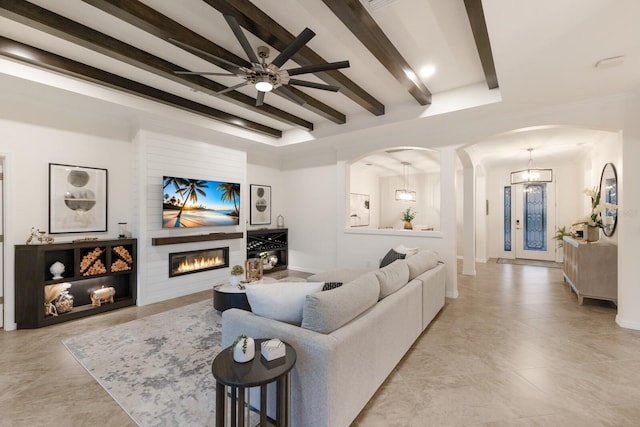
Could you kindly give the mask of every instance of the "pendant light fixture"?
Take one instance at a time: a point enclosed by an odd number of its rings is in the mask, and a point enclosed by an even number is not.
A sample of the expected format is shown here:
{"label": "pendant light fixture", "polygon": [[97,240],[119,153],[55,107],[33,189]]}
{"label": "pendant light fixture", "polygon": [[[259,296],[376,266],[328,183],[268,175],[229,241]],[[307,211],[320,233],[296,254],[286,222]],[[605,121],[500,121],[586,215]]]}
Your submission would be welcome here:
{"label": "pendant light fixture", "polygon": [[511,185],[518,184],[540,182],[552,182],[552,178],[553,174],[552,169],[541,169],[533,168],[532,158],[532,154],[533,148],[528,148],[527,150],[529,153],[529,159],[527,169],[511,172]]}
{"label": "pendant light fixture", "polygon": [[403,201],[416,201],[416,192],[408,190],[407,182],[406,167],[412,165],[407,162],[402,162],[403,168],[403,188],[395,190],[395,199]]}

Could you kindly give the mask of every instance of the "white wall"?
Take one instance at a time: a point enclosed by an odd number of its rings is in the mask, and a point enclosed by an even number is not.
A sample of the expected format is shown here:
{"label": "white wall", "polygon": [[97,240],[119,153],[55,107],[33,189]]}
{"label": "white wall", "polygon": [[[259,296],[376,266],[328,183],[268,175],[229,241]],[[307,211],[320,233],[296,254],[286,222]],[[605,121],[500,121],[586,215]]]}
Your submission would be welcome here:
{"label": "white wall", "polygon": [[[285,201],[287,198],[287,191],[283,181],[282,172],[278,168],[267,166],[248,163],[247,166],[247,178],[246,217],[245,215],[247,229],[273,228],[277,228],[277,216],[282,214],[285,221],[285,229],[287,226],[287,216],[285,210]],[[271,186],[271,224],[251,225],[249,213],[250,205],[249,189],[251,184],[266,185]]]}
{"label": "white wall", "polygon": [[[327,270],[336,266],[338,255],[336,239],[336,223],[344,227],[344,206],[346,198],[343,186],[338,192],[337,181],[337,165],[327,165],[325,166],[310,166],[303,169],[292,169],[283,171],[283,180],[286,184],[287,197],[285,201],[285,223],[289,229],[289,269],[311,272],[318,272]],[[338,209],[339,205],[343,205],[343,209]]]}
{"label": "white wall", "polygon": [[[139,249],[138,304],[143,305],[209,289],[215,284],[224,282],[229,276],[228,268],[212,270],[169,278],[168,253],[222,247],[229,247],[229,265],[243,264],[246,257],[246,243],[244,238],[156,246],[152,245],[152,238],[208,234],[217,232],[230,233],[243,231],[248,207],[248,189],[245,184],[246,168],[246,153],[193,140],[188,140],[141,130],[135,138],[136,153],[137,215],[137,231],[139,238]],[[239,225],[196,228],[192,229],[162,229],[162,202],[163,198],[162,179],[164,175],[198,179],[241,183],[241,208]]]}
{"label": "white wall", "polygon": [[48,231],[48,199],[49,195],[48,176],[49,163],[67,164],[108,169],[108,193],[107,232],[102,233],[58,234],[54,235],[56,242],[66,242],[82,237],[97,237],[101,239],[117,238],[117,222],[131,222],[132,218],[129,195],[134,183],[129,161],[132,155],[132,144],[127,141],[35,125],[16,121],[0,120],[0,155],[6,158],[4,174],[5,180],[5,251],[4,255],[5,311],[5,330],[15,329],[14,280],[14,245],[25,243],[32,227]]}
{"label": "white wall", "polygon": [[404,176],[397,176],[381,177],[380,182],[380,226],[402,229],[404,225],[402,218],[402,212],[409,208],[417,214],[412,223],[415,230],[431,227],[435,230],[440,230],[440,201],[441,197],[440,186],[440,173],[432,174],[415,174],[407,175],[408,190],[416,191],[416,202],[395,200],[395,190],[404,188]]}

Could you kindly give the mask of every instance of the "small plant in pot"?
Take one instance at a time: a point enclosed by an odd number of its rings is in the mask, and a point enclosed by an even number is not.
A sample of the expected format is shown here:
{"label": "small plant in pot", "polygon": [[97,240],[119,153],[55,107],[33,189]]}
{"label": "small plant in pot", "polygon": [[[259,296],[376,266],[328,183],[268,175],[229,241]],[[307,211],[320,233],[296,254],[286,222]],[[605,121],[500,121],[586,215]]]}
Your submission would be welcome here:
{"label": "small plant in pot", "polygon": [[402,219],[404,222],[404,229],[412,229],[412,225],[411,223],[415,217],[417,212],[413,212],[410,207],[409,207],[402,212]]}
{"label": "small plant in pot", "polygon": [[236,286],[240,285],[240,278],[244,273],[244,268],[240,265],[235,265],[231,268],[230,273],[230,281],[231,285]]}
{"label": "small plant in pot", "polygon": [[255,355],[255,343],[253,339],[244,334],[239,335],[231,346],[231,350],[233,354],[234,361],[240,363],[245,363],[253,359]]}

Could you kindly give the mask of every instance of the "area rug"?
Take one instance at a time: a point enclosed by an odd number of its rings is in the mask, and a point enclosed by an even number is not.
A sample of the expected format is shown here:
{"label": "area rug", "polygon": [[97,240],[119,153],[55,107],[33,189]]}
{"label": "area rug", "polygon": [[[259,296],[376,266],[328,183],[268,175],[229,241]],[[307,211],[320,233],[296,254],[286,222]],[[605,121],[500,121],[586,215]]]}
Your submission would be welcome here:
{"label": "area rug", "polygon": [[215,424],[215,382],[211,373],[211,363],[221,349],[221,317],[213,308],[210,299],[201,302],[64,340],[64,344],[78,361],[131,417],[139,426],[202,426]]}
{"label": "area rug", "polygon": [[505,264],[521,265],[554,268],[562,268],[563,264],[551,261],[544,261],[525,259],[512,259],[498,258],[496,263]]}

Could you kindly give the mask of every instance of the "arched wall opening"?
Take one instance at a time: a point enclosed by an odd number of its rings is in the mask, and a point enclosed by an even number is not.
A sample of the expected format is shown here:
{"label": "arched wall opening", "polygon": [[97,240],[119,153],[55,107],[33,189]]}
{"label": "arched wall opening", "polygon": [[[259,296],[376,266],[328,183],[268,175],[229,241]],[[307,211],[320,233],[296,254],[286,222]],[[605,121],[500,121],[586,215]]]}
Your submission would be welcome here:
{"label": "arched wall opening", "polygon": [[[346,164],[346,192],[348,196],[346,209],[345,228],[369,229],[374,230],[441,231],[441,179],[440,154],[437,150],[413,147],[394,147],[364,154]],[[403,215],[407,210],[416,216],[411,221],[411,230],[406,230]]]}

